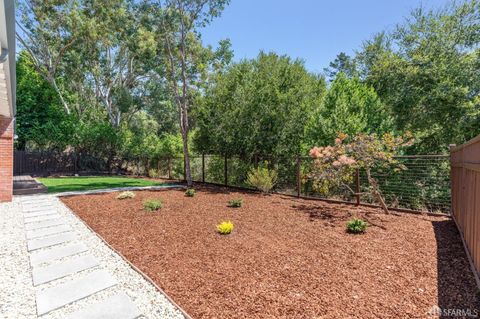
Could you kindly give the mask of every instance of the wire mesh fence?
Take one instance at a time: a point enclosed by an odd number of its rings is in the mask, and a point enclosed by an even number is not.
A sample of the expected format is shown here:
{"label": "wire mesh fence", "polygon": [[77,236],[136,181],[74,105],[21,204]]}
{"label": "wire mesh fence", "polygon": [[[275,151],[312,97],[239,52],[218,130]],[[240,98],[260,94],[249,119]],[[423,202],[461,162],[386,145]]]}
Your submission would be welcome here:
{"label": "wire mesh fence", "polygon": [[[372,176],[378,183],[379,188],[389,207],[450,214],[451,201],[450,196],[450,161],[448,156],[440,155],[421,155],[419,156],[400,156],[395,159],[405,168],[400,170],[372,170]],[[307,177],[312,169],[313,159],[303,158],[302,171],[301,194],[305,196],[325,198],[353,202],[359,201],[363,203],[376,204],[375,199],[371,197],[370,187],[365,172],[361,171],[353,175],[347,187],[337,188],[324,193],[314,189],[312,180]]]}
{"label": "wire mesh fence", "polygon": [[[338,187],[322,191],[315,188],[315,182],[309,177],[314,168],[314,159],[306,157],[253,156],[249,157],[213,155],[198,155],[190,157],[191,174],[194,181],[246,188],[251,188],[247,182],[247,175],[250,169],[259,165],[265,166],[277,172],[278,180],[274,190],[279,193],[299,196],[340,200],[350,202],[376,204],[369,191],[370,187],[364,171],[359,171],[352,175],[346,187]],[[398,170],[374,170],[371,175],[377,180],[388,207],[433,212],[450,213],[450,163],[449,156],[439,155],[418,155],[416,156],[401,156],[396,158],[406,169]],[[32,154],[16,153],[15,166],[15,173],[41,174],[101,173],[127,174],[179,180],[185,180],[185,167],[183,157],[147,159],[140,158],[100,159],[89,156],[74,154]]]}
{"label": "wire mesh fence", "polygon": [[[252,188],[246,182],[248,171],[258,165],[265,165],[271,169],[277,170],[278,179],[274,190],[279,193],[308,197],[331,199],[352,202],[375,204],[375,199],[369,194],[370,187],[366,175],[362,170],[354,173],[347,186],[330,189],[326,193],[315,189],[313,180],[309,176],[313,169],[313,159],[306,157],[285,157],[257,156],[253,158],[229,157],[214,155],[191,157],[193,181],[204,182],[246,188]],[[403,156],[395,158],[405,168],[401,170],[372,170],[372,177],[376,179],[380,189],[389,207],[441,213],[450,213],[450,162],[448,156],[440,155],[427,155],[423,156]]]}

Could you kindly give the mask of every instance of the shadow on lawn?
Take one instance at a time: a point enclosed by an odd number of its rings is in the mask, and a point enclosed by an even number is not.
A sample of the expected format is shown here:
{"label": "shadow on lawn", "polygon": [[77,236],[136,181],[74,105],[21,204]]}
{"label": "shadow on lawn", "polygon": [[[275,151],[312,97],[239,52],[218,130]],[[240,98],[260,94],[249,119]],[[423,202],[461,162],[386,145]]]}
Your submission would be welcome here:
{"label": "shadow on lawn", "polygon": [[[466,311],[475,316],[456,316],[459,317],[465,317],[480,318],[480,295],[466,255],[463,246],[458,230],[453,220],[432,221],[437,244],[437,265],[438,277],[437,281],[438,287],[438,307],[444,311],[450,309]],[[451,318],[445,312],[440,318]]]}

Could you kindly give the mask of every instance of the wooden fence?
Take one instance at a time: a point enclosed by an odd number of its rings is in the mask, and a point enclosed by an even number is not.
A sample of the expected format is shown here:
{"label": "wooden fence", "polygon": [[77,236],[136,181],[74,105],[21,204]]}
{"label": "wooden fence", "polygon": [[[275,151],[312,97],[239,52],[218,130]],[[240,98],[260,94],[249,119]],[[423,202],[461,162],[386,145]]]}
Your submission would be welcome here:
{"label": "wooden fence", "polygon": [[475,138],[460,146],[451,145],[451,183],[452,205],[452,215],[462,235],[466,247],[470,254],[471,260],[476,271],[478,281],[478,275],[480,271],[480,135]]}

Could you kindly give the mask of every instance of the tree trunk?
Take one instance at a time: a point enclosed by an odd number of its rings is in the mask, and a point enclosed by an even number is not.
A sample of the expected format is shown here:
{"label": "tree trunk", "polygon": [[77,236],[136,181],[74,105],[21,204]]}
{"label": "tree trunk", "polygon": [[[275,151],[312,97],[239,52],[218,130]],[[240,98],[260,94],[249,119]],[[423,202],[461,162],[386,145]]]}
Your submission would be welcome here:
{"label": "tree trunk", "polygon": [[51,83],[59,98],[64,108],[65,111],[69,116],[71,112],[69,107],[63,96],[63,95],[58,86],[54,77],[53,76],[49,82]]}
{"label": "tree trunk", "polygon": [[372,188],[372,192],[374,196],[375,197],[386,214],[389,214],[389,211],[384,199],[379,190],[377,181],[373,178],[372,179],[370,169],[366,169],[367,178],[369,183]]}
{"label": "tree trunk", "polygon": [[190,162],[188,146],[188,133],[182,130],[183,150],[184,155],[185,171],[186,176],[185,177],[187,184],[188,187],[192,187],[193,185],[192,177],[191,172]]}
{"label": "tree trunk", "polygon": [[188,118],[187,107],[185,101],[187,99],[183,99],[180,112],[181,131],[183,146],[184,161],[185,169],[185,178],[188,187],[193,187],[193,182],[191,172],[189,153],[188,142]]}

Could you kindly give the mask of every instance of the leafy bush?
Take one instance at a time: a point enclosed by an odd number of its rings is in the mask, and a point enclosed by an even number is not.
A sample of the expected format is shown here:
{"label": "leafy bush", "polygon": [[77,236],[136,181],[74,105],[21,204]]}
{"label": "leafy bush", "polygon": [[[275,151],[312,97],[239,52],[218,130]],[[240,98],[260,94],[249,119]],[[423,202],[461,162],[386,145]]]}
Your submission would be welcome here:
{"label": "leafy bush", "polygon": [[233,230],[234,226],[232,222],[230,221],[224,221],[217,225],[217,232],[223,235],[230,234]]}
{"label": "leafy bush", "polygon": [[407,168],[394,157],[400,148],[410,146],[413,142],[409,133],[405,133],[405,137],[396,137],[387,133],[380,137],[375,134],[367,134],[361,133],[349,139],[347,134],[339,133],[334,146],[318,147],[313,147],[310,151],[310,155],[314,160],[314,170],[308,176],[314,180],[314,186],[322,192],[325,192],[333,186],[342,186],[355,193],[348,185],[352,180],[354,169],[360,169],[365,172],[369,185],[369,192],[372,197],[376,199],[387,215],[389,211],[384,198],[380,190],[378,180],[372,176],[372,169],[377,168],[387,169],[396,172]]}
{"label": "leafy bush", "polygon": [[144,205],[144,209],[151,212],[156,211],[163,207],[163,203],[159,200],[147,199],[149,200],[145,200],[143,204]]}
{"label": "leafy bush", "polygon": [[364,221],[360,219],[355,218],[347,222],[347,227],[346,225],[347,231],[347,232],[356,234],[365,232],[368,226],[368,224]]}
{"label": "leafy bush", "polygon": [[123,191],[125,192],[121,192],[119,195],[118,194],[116,198],[121,200],[124,199],[134,198],[135,197],[135,193],[134,193],[130,191]]}
{"label": "leafy bush", "polygon": [[158,179],[159,178],[161,177],[161,174],[159,170],[155,169],[149,169],[148,174],[149,177]]}
{"label": "leafy bush", "polygon": [[228,204],[229,207],[241,207],[243,202],[243,200],[241,199],[233,199],[229,201]]}
{"label": "leafy bush", "polygon": [[193,197],[195,194],[195,189],[191,188],[190,188],[186,190],[185,195],[185,196],[189,197]]}
{"label": "leafy bush", "polygon": [[247,175],[247,184],[263,192],[263,193],[267,193],[271,191],[275,185],[277,181],[277,177],[278,175],[276,171],[272,169],[268,169],[265,164],[265,167],[251,168]]}

